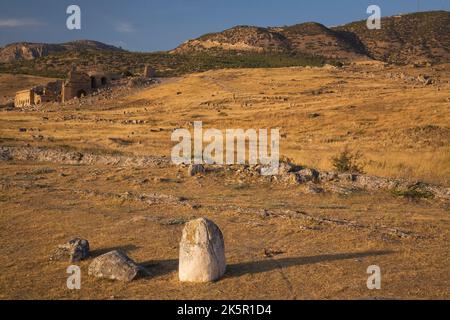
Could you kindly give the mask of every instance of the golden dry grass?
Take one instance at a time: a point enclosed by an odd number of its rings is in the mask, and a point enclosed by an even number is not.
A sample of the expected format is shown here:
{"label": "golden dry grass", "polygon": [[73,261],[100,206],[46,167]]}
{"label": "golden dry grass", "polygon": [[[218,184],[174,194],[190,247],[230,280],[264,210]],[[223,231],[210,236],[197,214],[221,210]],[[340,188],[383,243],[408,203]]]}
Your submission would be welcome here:
{"label": "golden dry grass", "polygon": [[[31,141],[30,134],[17,134],[19,126],[38,126],[43,136],[53,139],[45,144],[72,144],[82,148],[116,149],[139,154],[159,154],[170,155],[171,146],[170,133],[174,128],[185,127],[192,121],[203,121],[205,128],[267,128],[280,127],[282,136],[281,152],[299,163],[325,169],[331,169],[330,158],[340,152],[345,146],[362,152],[365,157],[367,173],[384,176],[403,177],[441,184],[450,185],[450,113],[448,67],[446,64],[441,72],[419,69],[381,69],[377,67],[355,67],[353,71],[299,68],[229,70],[213,71],[187,76],[115,101],[107,101],[86,110],[66,108],[62,114],[53,109],[48,121],[42,121],[42,113],[7,113],[2,115],[2,133],[5,138]],[[387,72],[413,74],[424,73],[435,73],[443,82],[438,86],[422,86],[384,77]],[[118,146],[110,141],[110,137],[130,139],[136,143],[125,147]],[[127,119],[143,119],[150,123],[145,125],[124,125],[120,122]],[[62,115],[68,115],[84,119],[61,121]],[[159,132],[150,132],[149,127],[165,129]]]}
{"label": "golden dry grass", "polygon": [[[313,299],[339,299],[381,297],[386,298],[449,298],[448,252],[449,221],[447,213],[440,204],[428,202],[412,203],[387,194],[359,195],[349,197],[305,195],[299,187],[284,188],[266,184],[249,184],[242,188],[235,187],[238,183],[234,177],[208,175],[204,178],[190,178],[176,169],[130,169],[99,166],[87,167],[45,164],[14,164],[1,164],[3,186],[0,219],[2,243],[0,259],[1,272],[0,278],[1,298],[38,299],[44,298],[71,299],[204,299]],[[178,244],[183,226],[167,224],[173,220],[190,219],[206,215],[218,224],[224,233],[228,266],[226,277],[216,283],[195,285],[178,283],[177,278]],[[68,262],[52,262],[48,260],[57,245],[76,235],[89,239],[93,257],[117,247],[124,250],[136,261],[146,266],[153,275],[126,284],[91,278],[86,273],[92,258],[79,264],[82,270],[82,290],[72,292],[66,288]],[[361,229],[329,224],[317,224],[294,218],[282,217],[263,218],[257,213],[264,208],[268,210],[300,210],[317,217],[344,219],[373,226],[382,224],[423,235],[423,239],[400,239],[369,228]],[[104,191],[119,195],[125,192],[146,193],[156,192],[186,197],[190,203],[200,204],[201,208],[193,209],[188,206],[150,205],[140,202],[104,196]],[[366,268],[374,263],[382,269],[382,290],[369,291],[366,286]],[[264,250],[282,252],[272,258],[265,256]],[[168,182],[155,181],[153,176],[173,179]],[[98,195],[83,193],[87,190],[98,191]],[[141,182],[148,177],[150,182]]]}
{"label": "golden dry grass", "polygon": [[[305,194],[302,186],[289,186],[242,180],[239,176],[213,173],[193,178],[187,176],[186,170],[172,166],[159,168],[138,168],[97,165],[90,166],[9,161],[0,163],[1,180],[0,207],[0,298],[115,299],[202,299],[289,299],[334,298],[343,299],[376,297],[393,298],[449,298],[448,254],[449,232],[448,204],[430,200],[411,202],[384,192],[346,196]],[[170,140],[171,130],[201,119],[206,127],[223,128],[267,128],[280,127],[283,138],[281,144],[282,153],[299,163],[329,169],[330,158],[346,146],[363,152],[367,162],[366,171],[371,174],[419,179],[448,185],[450,180],[449,136],[450,116],[448,82],[435,86],[413,85],[385,78],[387,72],[415,73],[434,70],[396,69],[387,70],[374,66],[358,66],[351,70],[307,69],[303,68],[223,70],[185,76],[113,101],[109,100],[81,108],[71,106],[38,112],[0,112],[1,145],[22,145],[75,148],[102,153],[119,152],[133,154],[169,155],[173,144]],[[177,282],[178,243],[182,226],[169,222],[207,216],[223,230],[229,267],[225,278],[212,284],[188,285]],[[83,273],[81,291],[69,291],[66,287],[66,262],[50,262],[48,258],[56,246],[77,235],[89,239],[94,256],[113,248],[122,248],[134,259],[148,268],[153,275],[127,284],[93,279],[86,274],[91,259],[80,264]],[[368,227],[356,228],[330,223],[315,223],[288,216],[261,217],[259,212],[264,209],[276,212],[299,209],[313,216],[355,221]],[[117,196],[126,192],[141,194],[154,192],[188,198],[188,206],[168,204],[151,205]],[[382,271],[382,290],[372,292],[366,288],[367,266],[378,264]],[[419,236],[403,239],[390,235],[385,231],[392,226]],[[131,119],[147,120],[146,124],[137,125],[121,123]],[[446,81],[449,74],[446,66],[443,71],[432,73]],[[274,257],[266,257],[264,250],[282,252]],[[126,145],[109,138],[128,140]]]}

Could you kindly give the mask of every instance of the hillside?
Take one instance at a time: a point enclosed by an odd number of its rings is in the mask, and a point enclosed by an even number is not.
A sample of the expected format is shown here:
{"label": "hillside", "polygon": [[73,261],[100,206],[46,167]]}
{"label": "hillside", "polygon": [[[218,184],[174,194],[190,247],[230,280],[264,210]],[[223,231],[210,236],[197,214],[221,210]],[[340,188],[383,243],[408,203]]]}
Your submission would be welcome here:
{"label": "hillside", "polygon": [[290,50],[290,45],[288,40],[281,34],[272,30],[265,28],[250,26],[237,26],[218,33],[212,33],[204,35],[196,39],[187,41],[171,52],[174,53],[189,53],[201,51],[206,51],[214,49],[226,50],[249,51],[255,51],[260,52],[264,51],[283,52]]}
{"label": "hillside", "polygon": [[280,31],[289,41],[291,50],[297,53],[304,53],[334,59],[354,60],[355,59],[366,58],[366,54],[365,49],[358,39],[354,37],[354,35],[344,32],[338,32],[330,29],[318,23],[304,23],[287,27],[280,29]]}
{"label": "hillside", "polygon": [[147,53],[129,52],[116,47],[94,41],[84,40],[55,45],[22,43],[11,44],[0,50],[0,73],[26,74],[50,77],[63,77],[74,63],[81,69],[102,69],[115,72],[140,73],[145,64],[153,65],[159,76],[175,76],[195,72],[224,68],[261,67],[317,66],[327,63],[352,62],[360,60],[374,59],[395,64],[409,64],[444,63],[450,61],[450,12],[434,11],[383,18],[381,30],[367,30],[364,20],[337,27],[330,28],[315,22],[297,24],[292,26],[263,28],[250,26],[239,26],[228,29],[222,32],[206,34],[196,39],[187,41],[172,51]]}
{"label": "hillside", "polygon": [[397,16],[382,18],[382,30],[369,30],[366,26],[366,21],[353,22],[339,27],[331,28],[313,22],[284,27],[270,28],[265,28],[242,26],[236,27],[220,32],[205,35],[193,40],[189,40],[172,51],[174,53],[183,53],[202,52],[220,49],[225,50],[247,50],[259,52],[286,52],[319,56],[330,59],[351,60],[370,57],[374,59],[396,64],[404,64],[424,61],[438,63],[449,61],[450,33],[450,13],[445,11],[437,11],[408,14]]}
{"label": "hillside", "polygon": [[250,51],[259,52],[281,52],[295,54],[302,54],[320,56],[326,58],[344,59],[362,57],[365,51],[357,41],[353,41],[339,32],[334,31],[318,23],[304,23],[283,28],[265,28],[249,26],[239,26],[217,33],[213,33],[202,36],[196,39],[187,41],[171,52],[191,54],[197,52],[210,52],[216,50]]}
{"label": "hillside", "polygon": [[61,44],[32,43],[22,42],[10,44],[0,49],[0,62],[12,62],[20,60],[32,60],[38,58],[47,56],[52,54],[73,51],[79,52],[84,51],[111,51],[116,52],[123,51],[122,49],[96,41],[88,40],[78,40]]}
{"label": "hillside", "polygon": [[382,28],[379,30],[369,30],[366,26],[366,21],[361,21],[348,24],[333,29],[338,32],[347,32],[356,36],[364,46],[369,55],[375,59],[397,64],[403,64],[419,62],[427,62],[440,63],[450,61],[450,12],[442,11],[436,11],[434,12],[428,12],[408,14],[399,16],[387,17],[382,19]]}
{"label": "hillside", "polygon": [[0,73],[27,74],[40,76],[61,78],[65,76],[70,69],[72,64],[76,64],[80,70],[100,69],[118,73],[130,73],[139,74],[147,63],[157,70],[157,76],[165,77],[223,68],[236,68],[249,67],[247,68],[302,66],[321,66],[326,62],[323,58],[304,55],[295,55],[283,53],[268,53],[248,51],[237,51],[217,50],[215,51],[172,54],[165,52],[146,53],[106,51],[78,51],[62,52],[31,60],[22,60],[0,64]]}

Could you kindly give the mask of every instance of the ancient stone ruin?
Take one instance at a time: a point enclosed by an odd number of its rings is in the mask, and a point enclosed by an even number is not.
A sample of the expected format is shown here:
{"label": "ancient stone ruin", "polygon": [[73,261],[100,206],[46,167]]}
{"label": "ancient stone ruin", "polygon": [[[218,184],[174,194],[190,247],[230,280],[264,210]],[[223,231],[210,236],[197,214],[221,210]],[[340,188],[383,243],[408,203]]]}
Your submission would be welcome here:
{"label": "ancient stone ruin", "polygon": [[[121,79],[123,75],[94,71],[85,72],[77,70],[76,66],[70,70],[65,81],[60,80],[53,82],[51,82],[44,86],[33,87],[33,88],[16,92],[15,97],[14,106],[21,108],[40,105],[47,102],[66,102],[75,98],[81,98],[110,85],[113,82]],[[145,66],[143,79],[148,82],[155,74],[155,70],[147,66]]]}
{"label": "ancient stone ruin", "polygon": [[31,88],[26,90],[18,91],[15,96],[14,105],[17,107],[27,107],[33,105],[40,105],[41,103],[52,102],[59,102],[61,93],[62,81],[49,82],[46,86],[39,86]]}
{"label": "ancient stone ruin", "polygon": [[182,234],[182,238],[180,243],[179,262],[179,280],[183,282],[209,282],[218,280],[224,275],[226,268],[226,264],[224,246],[224,241],[222,233],[218,226],[211,221],[205,218],[201,218],[188,222],[185,226]]}
{"label": "ancient stone ruin", "polygon": [[89,72],[87,73],[79,71],[74,67],[69,73],[67,79],[62,86],[61,101],[65,102],[74,98],[81,98],[99,89],[108,85],[112,80],[116,80],[121,79],[119,75],[110,74],[98,72]]}
{"label": "ancient stone ruin", "polygon": [[108,85],[111,81],[120,79],[119,75],[94,72],[80,72],[74,66],[70,72],[69,72],[65,81],[59,80],[55,82],[51,82],[44,86],[40,86],[29,89],[16,92],[14,103],[15,107],[24,107],[37,106],[46,102],[65,102],[74,98],[81,98],[99,89]]}

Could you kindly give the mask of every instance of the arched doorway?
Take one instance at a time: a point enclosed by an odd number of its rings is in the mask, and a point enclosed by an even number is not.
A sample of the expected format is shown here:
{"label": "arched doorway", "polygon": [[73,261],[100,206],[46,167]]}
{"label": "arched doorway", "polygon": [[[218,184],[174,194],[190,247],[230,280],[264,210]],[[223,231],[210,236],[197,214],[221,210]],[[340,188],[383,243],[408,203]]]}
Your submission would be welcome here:
{"label": "arched doorway", "polygon": [[90,76],[91,83],[91,87],[92,89],[96,89],[97,87],[97,81],[95,77],[93,75],[91,78]]}
{"label": "arched doorway", "polygon": [[79,90],[77,93],[77,97],[80,98],[85,97],[86,95],[86,91],[84,90]]}
{"label": "arched doorway", "polygon": [[104,86],[107,84],[107,78],[106,77],[102,77],[101,80],[101,85]]}

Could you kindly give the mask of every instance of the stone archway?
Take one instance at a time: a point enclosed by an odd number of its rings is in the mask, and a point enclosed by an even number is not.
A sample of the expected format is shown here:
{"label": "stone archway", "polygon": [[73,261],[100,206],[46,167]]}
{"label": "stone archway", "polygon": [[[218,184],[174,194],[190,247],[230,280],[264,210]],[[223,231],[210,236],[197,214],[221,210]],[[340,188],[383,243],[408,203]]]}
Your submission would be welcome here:
{"label": "stone archway", "polygon": [[79,90],[78,92],[77,90],[77,95],[75,95],[79,98],[85,97],[86,95],[86,91],[84,90]]}
{"label": "stone archway", "polygon": [[92,89],[96,89],[97,87],[97,79],[93,76],[91,76],[90,79],[91,83],[91,87]]}

